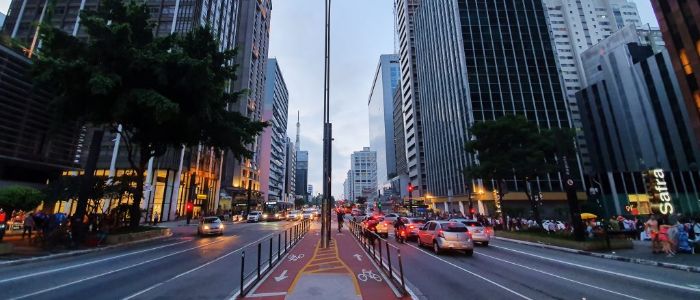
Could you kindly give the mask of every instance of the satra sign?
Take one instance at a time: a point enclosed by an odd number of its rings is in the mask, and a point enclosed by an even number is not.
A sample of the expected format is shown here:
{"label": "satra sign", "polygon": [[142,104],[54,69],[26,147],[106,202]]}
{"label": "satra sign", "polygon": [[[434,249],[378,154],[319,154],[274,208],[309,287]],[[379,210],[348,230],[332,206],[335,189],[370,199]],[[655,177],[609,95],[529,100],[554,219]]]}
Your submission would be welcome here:
{"label": "satra sign", "polygon": [[649,171],[648,177],[649,183],[649,190],[651,207],[654,212],[666,215],[667,214],[673,214],[674,209],[665,176],[663,169],[654,169]]}

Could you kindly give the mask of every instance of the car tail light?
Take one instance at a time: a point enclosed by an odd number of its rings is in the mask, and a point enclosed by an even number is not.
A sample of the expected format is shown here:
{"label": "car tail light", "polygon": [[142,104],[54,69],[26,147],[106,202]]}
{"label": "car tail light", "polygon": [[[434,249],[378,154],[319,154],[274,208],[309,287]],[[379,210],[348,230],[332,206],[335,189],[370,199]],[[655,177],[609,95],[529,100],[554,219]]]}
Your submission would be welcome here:
{"label": "car tail light", "polygon": [[413,225],[409,225],[408,228],[411,229],[415,229],[415,226]]}
{"label": "car tail light", "polygon": [[443,230],[438,230],[438,237],[440,237],[444,238]]}
{"label": "car tail light", "polygon": [[467,231],[469,232],[466,232],[466,234],[469,240],[473,239],[472,238],[472,236],[471,232]]}

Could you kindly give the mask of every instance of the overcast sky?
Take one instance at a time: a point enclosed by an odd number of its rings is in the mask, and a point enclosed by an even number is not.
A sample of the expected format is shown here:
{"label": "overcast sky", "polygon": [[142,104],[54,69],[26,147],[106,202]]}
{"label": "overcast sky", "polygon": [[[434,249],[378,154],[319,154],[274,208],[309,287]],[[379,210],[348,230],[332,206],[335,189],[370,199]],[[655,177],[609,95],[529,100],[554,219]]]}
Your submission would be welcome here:
{"label": "overcast sky", "polygon": [[[331,67],[331,120],[335,139],[333,145],[333,195],[340,196],[343,192],[342,184],[350,165],[350,154],[369,145],[367,103],[371,82],[380,55],[393,53],[393,0],[334,0],[332,10]],[[270,49],[269,56],[277,58],[290,93],[288,135],[294,140],[297,110],[301,116],[301,148],[309,151],[309,183],[314,186],[314,194],[320,192],[322,172],[322,128],[324,16],[324,0],[273,0]],[[642,21],[657,26],[649,0],[634,0],[638,5]],[[11,0],[0,0],[0,12],[6,13]]]}

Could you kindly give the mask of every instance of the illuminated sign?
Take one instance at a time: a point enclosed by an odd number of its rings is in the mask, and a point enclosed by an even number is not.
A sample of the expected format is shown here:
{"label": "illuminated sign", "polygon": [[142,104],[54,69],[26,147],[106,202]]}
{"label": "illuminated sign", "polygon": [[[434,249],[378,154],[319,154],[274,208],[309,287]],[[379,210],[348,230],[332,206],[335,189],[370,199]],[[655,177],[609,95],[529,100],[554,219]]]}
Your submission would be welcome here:
{"label": "illuminated sign", "polygon": [[666,215],[667,214],[673,214],[674,209],[665,176],[663,169],[654,169],[648,171],[647,177],[648,183],[648,192],[650,197],[651,207],[654,212]]}
{"label": "illuminated sign", "polygon": [[275,205],[278,203],[276,202],[266,202],[266,205]]}
{"label": "illuminated sign", "polygon": [[198,194],[197,197],[197,199],[207,199],[207,195],[205,194]]}

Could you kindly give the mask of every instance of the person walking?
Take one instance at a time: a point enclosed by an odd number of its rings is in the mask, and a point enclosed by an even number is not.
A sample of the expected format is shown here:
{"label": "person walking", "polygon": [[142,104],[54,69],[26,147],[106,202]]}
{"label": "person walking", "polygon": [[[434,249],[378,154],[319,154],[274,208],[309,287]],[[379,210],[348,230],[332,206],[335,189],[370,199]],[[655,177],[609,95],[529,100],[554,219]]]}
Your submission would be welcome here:
{"label": "person walking", "polygon": [[31,240],[32,234],[32,232],[35,226],[34,218],[33,213],[30,213],[25,215],[23,222],[23,232],[21,237],[23,240],[28,232],[28,236]]}
{"label": "person walking", "polygon": [[647,235],[651,238],[652,244],[652,253],[657,253],[661,252],[662,244],[661,246],[661,241],[659,238],[659,229],[658,222],[655,216],[653,214],[645,224],[645,228]]}
{"label": "person walking", "polygon": [[342,210],[338,210],[336,214],[337,216],[338,227],[338,231],[339,233],[341,232],[344,221],[344,216],[345,214],[343,210],[341,209]]}

